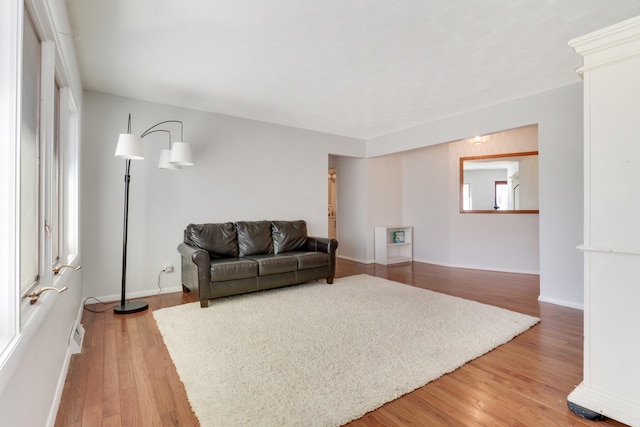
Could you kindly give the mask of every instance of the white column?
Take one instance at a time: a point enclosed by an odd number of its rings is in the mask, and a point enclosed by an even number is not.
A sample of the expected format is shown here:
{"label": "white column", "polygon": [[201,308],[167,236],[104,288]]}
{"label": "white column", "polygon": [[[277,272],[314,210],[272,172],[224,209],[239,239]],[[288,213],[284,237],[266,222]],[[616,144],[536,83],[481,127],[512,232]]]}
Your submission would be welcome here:
{"label": "white column", "polygon": [[630,425],[640,425],[640,16],[621,23],[570,41],[570,46],[583,57],[583,67],[579,70],[584,76],[584,179],[584,243],[578,248],[584,252],[584,377],[582,382],[568,397],[569,405],[576,412],[588,416],[600,414]]}

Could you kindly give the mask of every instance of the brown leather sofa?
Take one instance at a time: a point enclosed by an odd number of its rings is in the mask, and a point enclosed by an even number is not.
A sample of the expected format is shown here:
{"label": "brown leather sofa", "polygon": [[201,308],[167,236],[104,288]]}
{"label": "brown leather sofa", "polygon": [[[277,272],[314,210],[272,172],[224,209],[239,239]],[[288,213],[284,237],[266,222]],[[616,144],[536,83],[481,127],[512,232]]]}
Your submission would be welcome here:
{"label": "brown leather sofa", "polygon": [[211,299],[286,286],[325,278],[328,284],[333,283],[335,272],[335,259],[338,242],[334,239],[307,236],[306,221],[297,221],[246,221],[209,224],[189,224],[184,232],[184,242],[178,245],[178,250],[182,256],[181,267],[183,290],[187,292],[195,292],[203,308],[208,306]]}

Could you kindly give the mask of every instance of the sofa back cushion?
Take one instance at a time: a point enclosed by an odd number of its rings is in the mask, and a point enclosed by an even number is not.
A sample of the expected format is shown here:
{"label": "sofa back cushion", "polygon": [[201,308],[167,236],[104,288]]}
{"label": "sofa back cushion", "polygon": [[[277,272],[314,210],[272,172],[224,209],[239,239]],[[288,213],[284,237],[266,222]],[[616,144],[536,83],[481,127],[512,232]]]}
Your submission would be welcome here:
{"label": "sofa back cushion", "polygon": [[239,257],[258,254],[273,254],[273,247],[270,221],[241,221],[235,223],[238,240]]}
{"label": "sofa back cushion", "polygon": [[185,232],[185,243],[190,244],[196,247],[206,250],[212,258],[219,258],[238,257],[239,255],[237,236],[236,230],[233,223],[229,222],[228,223],[210,224],[189,224]]}
{"label": "sofa back cushion", "polygon": [[305,245],[307,238],[307,233],[306,222],[303,220],[299,220],[295,221],[272,221],[272,230],[274,253],[277,254],[285,252],[297,251]]}

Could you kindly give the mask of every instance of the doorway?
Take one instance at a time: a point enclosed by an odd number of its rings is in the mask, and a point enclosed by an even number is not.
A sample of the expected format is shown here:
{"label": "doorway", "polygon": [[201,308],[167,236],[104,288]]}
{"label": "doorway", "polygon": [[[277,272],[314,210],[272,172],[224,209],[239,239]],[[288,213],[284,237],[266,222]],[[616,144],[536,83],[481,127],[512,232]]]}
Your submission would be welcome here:
{"label": "doorway", "polygon": [[337,179],[337,172],[336,168],[329,168],[328,173],[328,237],[333,239],[337,239],[337,190],[336,192],[337,187],[336,183]]}

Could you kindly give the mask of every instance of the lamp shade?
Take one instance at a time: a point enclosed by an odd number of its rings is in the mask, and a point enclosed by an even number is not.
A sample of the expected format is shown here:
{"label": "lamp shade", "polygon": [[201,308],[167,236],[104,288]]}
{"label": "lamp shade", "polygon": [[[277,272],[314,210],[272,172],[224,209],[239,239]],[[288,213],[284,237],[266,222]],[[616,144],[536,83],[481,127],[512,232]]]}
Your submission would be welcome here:
{"label": "lamp shade", "polygon": [[170,163],[171,150],[169,149],[163,149],[160,153],[160,157],[158,165],[158,168],[165,169],[173,170],[177,170],[181,169],[181,166]]}
{"label": "lamp shade", "polygon": [[144,155],[143,150],[142,143],[141,139],[137,136],[132,134],[120,134],[119,136],[117,145],[115,153],[115,157],[117,158],[135,160],[140,160],[144,159]]}
{"label": "lamp shade", "polygon": [[172,145],[170,160],[169,160],[171,164],[181,166],[190,166],[194,165],[194,164],[190,147],[188,143],[180,142],[174,142]]}

